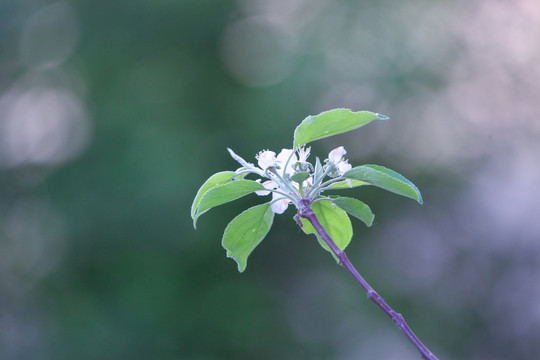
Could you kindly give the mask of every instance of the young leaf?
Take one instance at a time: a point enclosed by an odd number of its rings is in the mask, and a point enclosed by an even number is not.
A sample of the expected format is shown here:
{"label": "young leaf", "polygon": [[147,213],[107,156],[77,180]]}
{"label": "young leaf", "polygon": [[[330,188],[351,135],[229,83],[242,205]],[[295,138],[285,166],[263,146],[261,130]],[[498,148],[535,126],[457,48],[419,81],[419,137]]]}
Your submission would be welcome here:
{"label": "young leaf", "polygon": [[301,172],[297,172],[291,176],[291,180],[297,183],[300,183],[306,180],[310,177],[310,173],[306,171],[299,171]]}
{"label": "young leaf", "polygon": [[317,156],[316,158],[314,171],[313,178],[315,182],[317,180],[322,176],[323,172],[323,167],[319,158]]}
{"label": "young leaf", "polygon": [[357,187],[367,185],[369,185],[369,183],[363,181],[355,180],[348,180],[352,183],[350,187],[347,181],[340,181],[332,184],[327,188],[331,190],[338,189],[345,189]]}
{"label": "young leaf", "polygon": [[204,213],[212,208],[237,199],[253,192],[261,190],[266,190],[263,185],[257,182],[249,180],[238,180],[230,182],[215,187],[207,191],[202,197],[192,216],[194,227],[196,228],[197,219]]}
{"label": "young leaf", "polygon": [[343,174],[344,178],[363,181],[376,186],[403,196],[413,199],[422,204],[422,197],[417,187],[410,181],[398,173],[382,166],[376,165],[363,165],[351,169]]}
{"label": "young leaf", "polygon": [[243,272],[247,264],[247,259],[250,254],[255,248],[264,238],[272,226],[274,215],[269,203],[251,207],[233,219],[228,225],[225,230],[222,241],[222,245],[227,251],[227,257],[233,258],[238,263],[238,272]]}
{"label": "young leaf", "polygon": [[203,195],[209,190],[215,187],[223,184],[227,182],[235,176],[235,171],[223,171],[212,175],[210,178],[208,178],[198,191],[192,205],[191,210],[191,215],[193,219],[196,209]]}
{"label": "young leaf", "polygon": [[249,168],[253,165],[246,161],[241,157],[235,153],[234,152],[232,149],[228,148],[227,148],[232,158],[242,165],[242,167],[247,168]]}
{"label": "young leaf", "polygon": [[[312,204],[311,207],[317,218],[320,223],[341,251],[344,250],[349,244],[353,234],[351,222],[345,211],[334,205],[329,201],[325,200]],[[324,249],[332,253],[330,249],[317,233],[315,229],[308,220],[304,218],[300,218],[303,225],[302,230],[307,234],[315,234],[319,242]]]}
{"label": "young leaf", "polygon": [[320,113],[321,114],[314,116],[309,116],[303,120],[301,124],[295,129],[294,136],[294,148],[310,142],[356,129],[374,120],[385,120],[389,118],[383,115],[367,111],[354,112],[349,109],[344,109],[340,108]]}
{"label": "young leaf", "polygon": [[336,196],[331,196],[331,202],[349,214],[357,218],[363,222],[369,227],[372,225],[374,219],[374,215],[368,205],[358,199],[346,197]]}

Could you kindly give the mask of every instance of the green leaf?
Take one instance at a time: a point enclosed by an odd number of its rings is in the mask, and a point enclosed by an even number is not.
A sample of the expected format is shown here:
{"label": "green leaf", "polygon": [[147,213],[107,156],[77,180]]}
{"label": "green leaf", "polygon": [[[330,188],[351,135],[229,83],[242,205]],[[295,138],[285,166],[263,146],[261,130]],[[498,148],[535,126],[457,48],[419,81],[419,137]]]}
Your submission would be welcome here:
{"label": "green leaf", "polygon": [[409,198],[413,199],[422,204],[422,197],[417,187],[410,181],[398,173],[382,166],[376,165],[363,165],[351,169],[343,174],[344,179],[345,178],[364,181],[370,184]]}
{"label": "green leaf", "polygon": [[237,262],[239,272],[243,272],[246,267],[248,257],[258,244],[262,241],[269,231],[272,225],[274,216],[269,203],[251,207],[237,216],[229,223],[225,230],[222,241],[222,245],[227,251],[227,257],[233,258]]}
{"label": "green leaf", "polygon": [[212,208],[237,199],[253,192],[261,190],[266,190],[263,185],[257,182],[249,180],[236,180],[212,188],[205,193],[200,200],[198,205],[195,210],[193,215],[192,215],[194,227],[196,228],[197,219],[204,213]]}
{"label": "green leaf", "polygon": [[306,180],[310,177],[310,173],[306,171],[300,171],[302,172],[297,172],[291,176],[291,180],[297,183],[300,183]]}
{"label": "green leaf", "polygon": [[347,181],[340,181],[332,184],[327,188],[331,190],[338,189],[345,189],[357,187],[367,185],[371,185],[368,183],[363,181],[355,180],[348,180],[352,183],[350,187]]}
{"label": "green leaf", "polygon": [[357,199],[353,198],[336,196],[331,196],[331,202],[349,214],[357,218],[363,222],[369,227],[372,225],[374,219],[374,215],[368,205],[361,201]]}
{"label": "green leaf", "polygon": [[235,172],[231,171],[222,171],[224,172],[219,172],[210,176],[200,188],[197,193],[192,205],[191,210],[191,215],[193,219],[195,211],[201,199],[206,192],[211,189],[215,187],[223,184],[229,181],[235,176]]}
{"label": "green leaf", "polygon": [[[347,247],[351,240],[353,232],[350,220],[346,212],[338,207],[333,205],[330,201],[324,200],[312,204],[311,207],[319,222],[340,250],[343,250]],[[315,234],[319,242],[323,248],[333,254],[330,249],[317,233],[315,229],[307,219],[301,217],[301,221],[303,225],[302,230],[307,234]]]}
{"label": "green leaf", "polygon": [[320,113],[321,114],[314,116],[309,116],[303,120],[301,124],[295,129],[294,136],[294,147],[296,148],[301,145],[306,144],[313,141],[342,133],[356,129],[374,120],[385,120],[389,118],[383,115],[367,111],[354,112],[349,109],[344,109],[340,108]]}
{"label": "green leaf", "polygon": [[313,177],[314,181],[318,180],[322,175],[324,170],[320,160],[318,157],[316,157],[315,166]]}

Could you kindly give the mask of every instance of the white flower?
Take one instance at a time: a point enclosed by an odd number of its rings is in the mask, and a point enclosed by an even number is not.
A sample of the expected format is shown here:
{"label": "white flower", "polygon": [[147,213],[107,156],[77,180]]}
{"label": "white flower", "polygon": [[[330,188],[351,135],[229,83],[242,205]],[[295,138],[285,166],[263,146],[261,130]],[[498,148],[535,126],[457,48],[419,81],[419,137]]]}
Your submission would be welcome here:
{"label": "white flower", "polygon": [[352,168],[352,165],[347,162],[347,160],[343,160],[345,161],[342,161],[335,166],[337,166],[337,170],[339,174],[339,175],[343,175],[346,172]]}
{"label": "white flower", "polygon": [[[279,200],[273,203],[272,202],[271,208],[273,212],[277,214],[281,214],[286,210],[288,206],[291,201],[287,198],[283,198]],[[279,194],[274,192],[272,196],[272,200],[275,200],[283,196]]]}
{"label": "white flower", "polygon": [[[286,210],[288,206],[291,201],[289,199],[285,198],[280,194],[272,191],[272,201],[277,200],[277,201],[272,203],[271,208],[274,213],[278,214],[282,214]],[[280,190],[279,185],[272,180],[269,180],[262,183],[265,188],[271,190]],[[260,196],[265,196],[271,193],[270,191],[264,190],[254,192]],[[260,182],[260,178],[255,181]]]}
{"label": "white flower", "polygon": [[[272,180],[268,180],[262,183],[262,185],[267,189],[272,190],[276,190],[280,187]],[[264,190],[258,190],[260,191],[256,191],[255,193],[260,196],[265,196],[270,194],[270,191]],[[255,181],[260,183],[260,181],[262,180],[258,179]]]}
{"label": "white flower", "polygon": [[[280,176],[291,175],[295,172],[294,165],[298,160],[292,149],[283,149],[276,157],[275,152],[268,150],[261,151],[256,157],[259,166],[264,172],[270,167],[274,167],[279,168],[279,172]],[[287,208],[291,200],[276,192],[272,192],[272,200],[273,202],[271,206],[272,211],[277,214],[282,214]],[[285,192],[277,182],[278,180],[275,176],[275,180],[267,180],[261,184],[268,190],[261,190],[254,192],[260,196],[266,196],[273,190]]]}
{"label": "white flower", "polygon": [[343,160],[343,156],[348,152],[343,148],[345,147],[341,146],[339,147],[334,149],[329,153],[328,158],[332,163],[337,164]]}
{"label": "white flower", "polygon": [[[269,150],[265,150],[260,152],[255,156],[258,161],[259,167],[264,171],[271,167],[279,167],[281,171],[279,175],[284,176],[285,174],[290,175],[294,173],[294,165],[298,160],[293,150],[289,149],[282,149],[282,151],[276,156],[275,152]],[[285,169],[286,163],[288,168]],[[288,164],[286,162],[289,160]]]}
{"label": "white flower", "polygon": [[[344,174],[344,173],[352,168],[352,165],[349,164],[347,160],[343,158],[346,153],[347,153],[343,146],[334,149],[330,152],[328,156],[328,160],[334,164],[336,168],[337,172],[340,176]],[[350,181],[348,181],[348,182],[350,186]]]}
{"label": "white flower", "polygon": [[264,171],[265,170],[269,167],[275,164],[276,160],[276,156],[275,152],[267,150],[266,150],[259,152],[256,156],[257,161],[258,159],[258,164],[260,168]]}
{"label": "white flower", "polygon": [[[276,162],[280,167],[281,169],[281,175],[284,176],[285,174],[290,175],[291,175],[295,172],[294,168],[294,164],[299,161],[298,160],[292,149],[282,149],[282,151],[277,155]],[[287,163],[288,159],[289,161],[287,165]],[[285,168],[286,163],[287,167]]]}

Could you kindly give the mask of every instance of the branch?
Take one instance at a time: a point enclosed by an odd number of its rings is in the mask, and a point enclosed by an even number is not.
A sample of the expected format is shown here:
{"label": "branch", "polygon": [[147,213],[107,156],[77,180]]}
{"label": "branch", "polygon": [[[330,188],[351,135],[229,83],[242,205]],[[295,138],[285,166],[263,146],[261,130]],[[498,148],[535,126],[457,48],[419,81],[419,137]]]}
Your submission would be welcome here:
{"label": "branch", "polygon": [[398,328],[402,331],[418,350],[421,354],[423,359],[428,360],[439,360],[417,337],[406,323],[402,315],[394,311],[370,285],[366,281],[358,272],[347,257],[344,251],[340,250],[333,241],[319,222],[311,208],[309,202],[304,199],[299,201],[298,210],[298,216],[305,218],[310,222],[323,240],[329,247],[339,260],[341,265],[345,267],[346,269],[360,285],[367,294],[368,299],[374,303],[388,315]]}

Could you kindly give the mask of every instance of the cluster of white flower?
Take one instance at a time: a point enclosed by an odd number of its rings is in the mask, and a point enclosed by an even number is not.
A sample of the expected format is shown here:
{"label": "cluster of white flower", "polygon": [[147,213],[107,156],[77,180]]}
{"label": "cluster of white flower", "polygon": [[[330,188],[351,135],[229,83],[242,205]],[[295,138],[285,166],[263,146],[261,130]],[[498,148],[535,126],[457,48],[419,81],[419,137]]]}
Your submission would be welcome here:
{"label": "cluster of white flower", "polygon": [[[262,184],[267,190],[255,191],[258,196],[266,196],[272,193],[271,209],[274,213],[281,214],[286,210],[291,202],[297,206],[299,200],[304,199],[311,203],[317,200],[318,196],[333,183],[344,180],[340,177],[352,167],[343,156],[348,152],[341,146],[329,152],[324,167],[317,158],[315,166],[306,161],[310,154],[310,148],[301,147],[295,150],[291,149],[284,149],[276,156],[275,152],[268,150],[261,151],[256,156],[258,167],[246,161],[237,155],[230,149],[228,149],[232,157],[243,166],[236,170],[236,174],[247,173],[254,173],[266,179]],[[324,181],[327,176],[332,179]],[[256,182],[262,182],[258,178]],[[346,181],[351,186],[350,181]]]}

